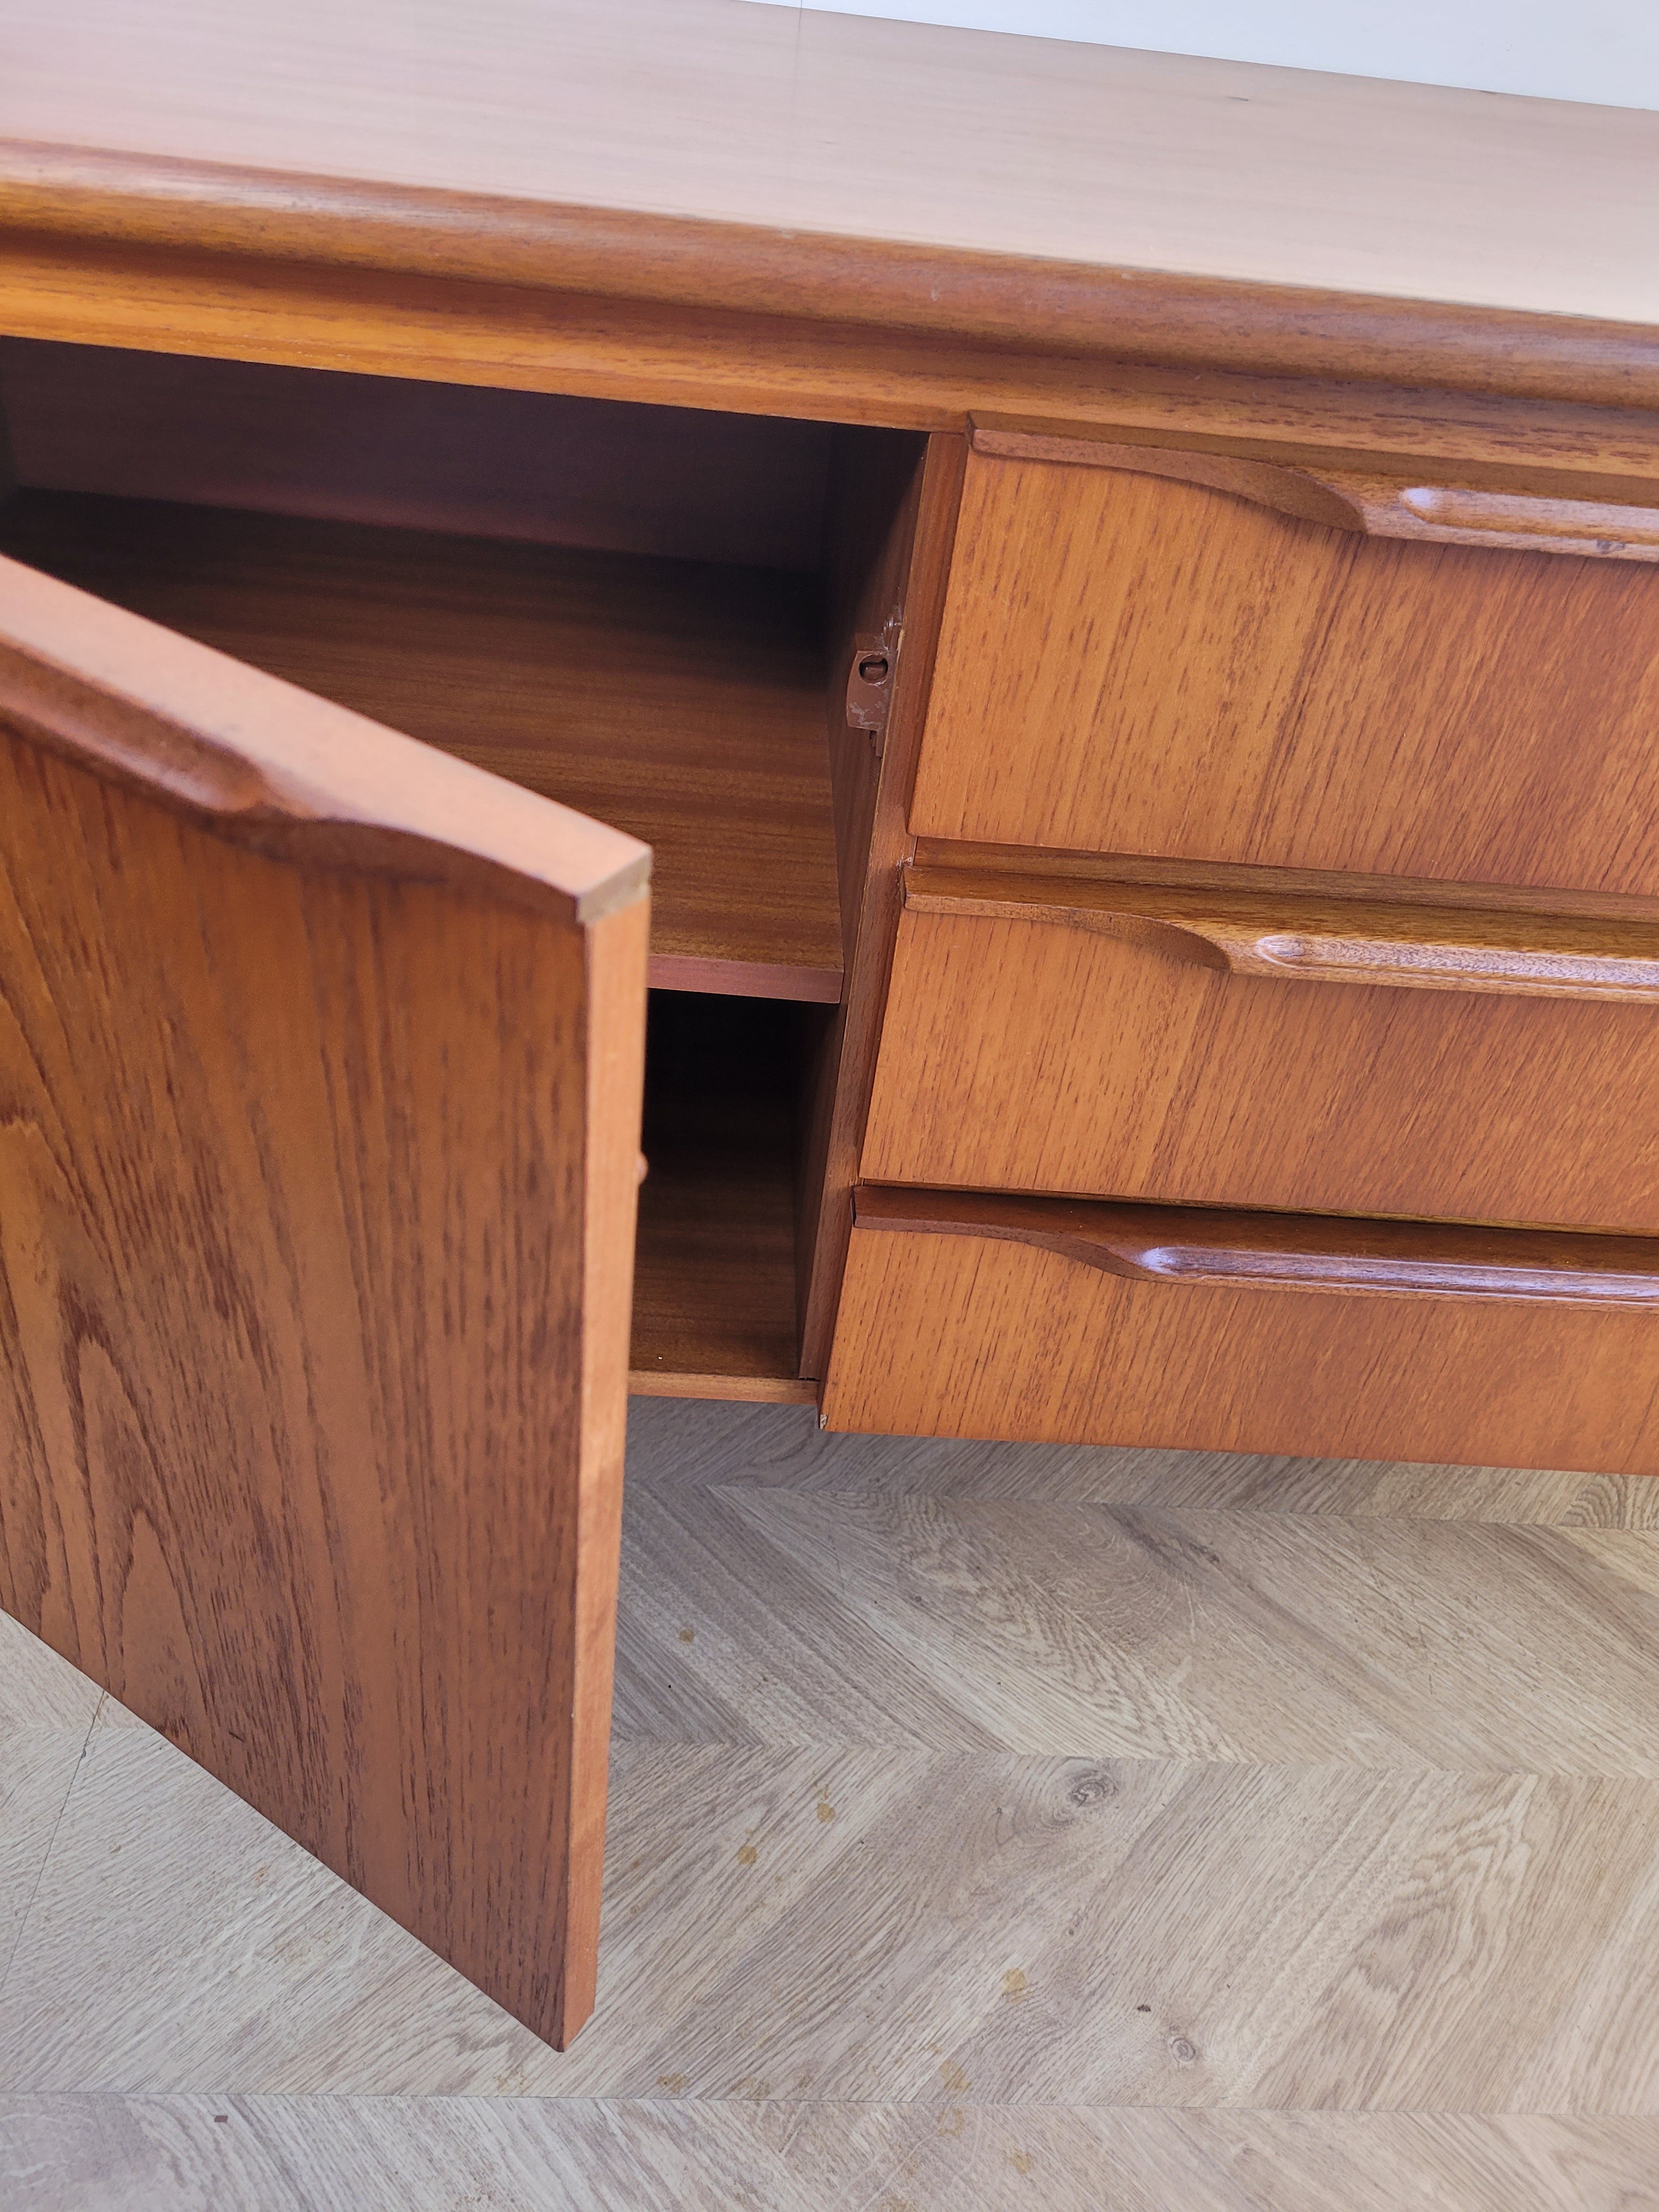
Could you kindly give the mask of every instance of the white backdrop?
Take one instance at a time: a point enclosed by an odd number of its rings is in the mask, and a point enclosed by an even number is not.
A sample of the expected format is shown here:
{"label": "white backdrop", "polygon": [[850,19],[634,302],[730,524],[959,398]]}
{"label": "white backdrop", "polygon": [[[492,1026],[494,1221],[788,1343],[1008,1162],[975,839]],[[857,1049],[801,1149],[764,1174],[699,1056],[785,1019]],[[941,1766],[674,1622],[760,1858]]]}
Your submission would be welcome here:
{"label": "white backdrop", "polygon": [[[1363,76],[1633,107],[1659,108],[1659,0],[819,0],[838,13],[1034,35]],[[795,0],[756,0],[756,3],[793,7]]]}

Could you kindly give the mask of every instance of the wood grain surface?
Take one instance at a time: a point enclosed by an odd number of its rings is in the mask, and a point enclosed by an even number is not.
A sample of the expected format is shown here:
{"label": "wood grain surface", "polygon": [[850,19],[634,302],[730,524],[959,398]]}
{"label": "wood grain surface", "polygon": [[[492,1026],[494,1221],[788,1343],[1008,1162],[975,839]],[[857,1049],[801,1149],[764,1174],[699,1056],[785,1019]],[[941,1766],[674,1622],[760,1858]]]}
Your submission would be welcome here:
{"label": "wood grain surface", "polygon": [[800,1380],[791,1143],[788,1127],[756,1129],[750,1115],[724,1138],[653,1146],[650,1174],[641,1192],[629,1387],[635,1395],[798,1402],[815,1401],[816,1384]]}
{"label": "wood grain surface", "polygon": [[1354,895],[1350,878],[1329,876],[1315,889],[1267,888],[1243,870],[1231,884],[1133,883],[1056,870],[1046,882],[1035,870],[1002,871],[961,848],[907,867],[903,877],[906,913],[1032,921],[1097,934],[1215,970],[1276,979],[1646,1004],[1659,995],[1659,908],[1651,918],[1517,911],[1514,904],[1492,906],[1465,890],[1457,905],[1370,899]]}
{"label": "wood grain surface", "polygon": [[430,750],[411,750],[408,738],[0,556],[4,621],[0,631],[0,702],[40,741],[116,780],[134,780],[165,803],[210,816],[219,835],[266,852],[325,852],[361,870],[479,890],[568,924],[595,921],[637,898],[649,878],[651,854],[636,839]]}
{"label": "wood grain surface", "polygon": [[[828,751],[835,815],[844,955],[852,992],[806,1066],[797,1178],[796,1250],[805,1375],[821,1375],[825,1322],[837,1294],[856,1153],[850,1133],[867,1092],[884,988],[896,854],[904,842],[902,799],[925,694],[903,663],[927,659],[930,625],[936,623],[949,554],[937,526],[939,496],[937,459],[928,499],[929,532],[917,536],[929,465],[927,441],[907,434],[842,428],[834,446],[823,542]],[[860,637],[890,640],[885,726],[875,732],[848,721],[849,684]],[[874,885],[876,935],[859,958]],[[893,771],[883,769],[890,744],[895,746]],[[870,951],[878,942],[881,956],[872,968]]]}
{"label": "wood grain surface", "polygon": [[1005,1195],[864,1186],[855,1194],[855,1226],[909,1236],[967,1237],[1029,1246],[1130,1282],[1276,1287],[1319,1292],[1522,1302],[1659,1310],[1659,1237],[1593,1236],[1583,1233],[1208,1208],[1014,1198]]}
{"label": "wood grain surface", "polygon": [[629,1389],[637,1394],[799,1402],[816,1394],[799,1376],[796,1192],[801,1009],[659,992],[651,999],[643,1142],[647,1170],[640,1193]]}
{"label": "wood grain surface", "polygon": [[[872,1180],[1211,1204],[1659,1231],[1659,1133],[1635,1105],[1659,1083],[1659,1019],[1652,1005],[1523,995],[1512,990],[1397,988],[1395,972],[1339,982],[1233,971],[1187,957],[1196,940],[1156,917],[1227,911],[1228,894],[1078,884],[963,870],[917,872],[916,881],[952,884],[934,907],[902,916],[861,1166]],[[1567,918],[1556,924],[1558,940],[1577,945],[1653,943],[1653,923]],[[1246,909],[1295,916],[1295,895],[1240,894]],[[1486,912],[1493,933],[1524,939],[1529,919]],[[1339,927],[1345,902],[1307,902]],[[1055,894],[1078,901],[1064,921],[1048,918]]]}
{"label": "wood grain surface", "polygon": [[0,1213],[0,1340],[5,1401],[0,1590],[5,1607],[544,2035],[568,2039],[591,2007],[603,1820],[645,988],[644,851],[630,841],[9,563],[0,575],[0,1074],[6,1203]]}
{"label": "wood grain surface", "polygon": [[556,2186],[571,2201],[618,2212],[645,2201],[672,2201],[686,2212],[720,2212],[745,2197],[777,2212],[813,2212],[839,2203],[902,2203],[915,2212],[1002,2207],[1024,2179],[1040,2173],[1053,2212],[1160,2212],[1175,2198],[1249,2212],[1322,2212],[1335,2200],[1356,2212],[1393,2212],[1402,2198],[1438,2212],[1503,2206],[1522,2212],[1620,2212],[1642,2204],[1659,2136],[1653,2120],[1452,2115],[1303,2115],[1073,2111],[1036,2106],[947,2107],[946,2113],[899,2106],[806,2108],[781,2118],[769,2106],[689,2106],[665,2100],[458,2101],[415,2097],[323,2100],[106,2094],[0,2102],[1,2171],[36,2190],[29,2212],[73,2212],[88,2191],[118,2182],[130,2212],[166,2212],[231,2200],[270,2212],[436,2212],[483,2186],[501,2204]]}
{"label": "wood grain surface", "polygon": [[35,489],[157,499],[811,573],[818,566],[830,432],[824,425],[679,407],[646,408],[568,397],[94,346],[68,346],[0,339],[0,396],[21,483]]}
{"label": "wood grain surface", "polygon": [[96,1724],[4,1622],[8,1718],[38,1717],[80,1756],[67,1798],[54,1776],[0,2002],[0,2176],[23,2212],[76,2212],[103,2194],[133,2212],[235,2204],[253,2212],[447,2212],[458,2197],[636,2212],[641,2203],[1002,2211],[1037,2195],[1066,2212],[1324,2211],[1646,2212],[1655,2160],[1656,2018],[1650,1997],[1656,1820],[1656,1486],[1577,1474],[846,1437],[817,1431],[811,1409],[648,1402],[633,1407],[618,1644],[615,1806],[600,2008],[574,2049],[555,2055],[109,1701]]}
{"label": "wood grain surface", "polygon": [[[818,13],[759,15],[731,0],[571,0],[551,15],[517,0],[493,0],[463,43],[444,17],[413,23],[380,1],[343,21],[294,2],[255,22],[226,23],[201,0],[172,0],[137,32],[112,0],[16,9],[0,131],[15,140],[7,211],[14,223],[348,262],[428,263],[561,285],[992,332],[1078,349],[1224,348],[1251,367],[1427,381],[1600,382],[1620,394],[1651,391],[1647,343],[1659,312],[1644,254],[1658,131],[1644,114],[1042,40],[1022,40]],[[219,172],[169,171],[178,157]]]}
{"label": "wood grain surface", "polygon": [[[1659,1314],[1605,1304],[1510,1302],[1474,1295],[1372,1295],[1256,1284],[1130,1280],[996,1229],[1029,1225],[1036,1201],[959,1198],[957,1234],[936,1219],[924,1234],[903,1225],[914,1194],[872,1192],[867,1222],[855,1222],[821,1408],[828,1426],[879,1432],[1432,1460],[1576,1466],[1616,1474],[1659,1474],[1659,1431],[1651,1409],[1659,1385]],[[1062,1229],[1073,1207],[1048,1200],[1049,1220]]]}
{"label": "wood grain surface", "polygon": [[673,1486],[705,1491],[716,1485],[813,1494],[1018,1502],[1034,1508],[1077,1504],[1308,1516],[1364,1522],[1407,1521],[1591,1531],[1659,1529],[1659,1485],[1644,1477],[1613,1477],[1573,1469],[1382,1462],[835,1434],[787,1410],[762,1414],[738,1405],[674,1408],[635,1404],[629,1411],[635,1498]]}
{"label": "wood grain surface", "polygon": [[975,453],[1004,458],[1110,467],[1203,485],[1255,501],[1281,514],[1370,536],[1644,562],[1659,561],[1659,485],[1599,486],[1546,490],[1532,485],[1356,469],[1338,460],[1298,466],[1195,449],[981,428],[972,438]]}
{"label": "wood grain surface", "polygon": [[836,782],[847,817],[862,829],[866,844],[861,882],[857,882],[851,963],[833,1043],[836,1073],[833,1096],[821,1091],[803,1172],[804,1253],[810,1248],[810,1270],[802,1305],[802,1374],[817,1378],[824,1375],[851,1223],[852,1200],[884,1020],[902,894],[902,872],[915,847],[905,817],[932,680],[953,544],[966,440],[938,433],[929,439],[920,471],[881,509],[875,560],[855,564],[867,610],[878,609],[899,594],[904,609],[903,633],[879,763],[860,763],[861,774],[848,774],[846,749]]}
{"label": "wood grain surface", "polygon": [[[1583,468],[1607,476],[1652,475],[1659,464],[1659,420],[1624,364],[1601,378],[1587,372],[1574,330],[1568,362],[1540,378],[1547,397],[1511,398],[1443,388],[1456,361],[1387,351],[1364,371],[1436,380],[1431,400],[1414,382],[1398,387],[1208,367],[1206,352],[1227,356],[1234,302],[1228,292],[1200,312],[1189,361],[1176,368],[1149,364],[1150,328],[1139,333],[1133,359],[1050,357],[1028,348],[750,312],[540,292],[513,286],[96,242],[0,230],[0,325],[19,337],[437,381],[842,422],[961,432],[970,424],[1066,434],[1153,430],[1256,439],[1292,461],[1310,442],[1359,455]],[[1502,349],[1526,382],[1552,349],[1535,321],[1526,318]],[[1306,329],[1306,295],[1287,301],[1289,333]],[[780,251],[798,260],[793,238]]]}
{"label": "wood grain surface", "polygon": [[653,980],[665,984],[830,1000],[840,995],[841,949],[834,837],[822,720],[823,691],[813,602],[805,580],[780,574],[184,505],[24,491],[0,512],[0,546],[89,591],[651,842],[655,854]]}
{"label": "wood grain surface", "polygon": [[910,822],[925,836],[1486,882],[1649,893],[1659,889],[1650,732],[1659,707],[1659,583],[1642,565],[1362,538],[1206,488],[1130,472],[970,456],[950,595]]}

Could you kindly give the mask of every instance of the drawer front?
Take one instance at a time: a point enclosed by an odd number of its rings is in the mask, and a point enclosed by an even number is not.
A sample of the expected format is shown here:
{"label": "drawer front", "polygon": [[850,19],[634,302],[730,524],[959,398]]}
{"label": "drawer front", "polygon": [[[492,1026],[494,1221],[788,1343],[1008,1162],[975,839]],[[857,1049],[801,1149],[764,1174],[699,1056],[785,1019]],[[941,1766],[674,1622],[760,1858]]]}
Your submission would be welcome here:
{"label": "drawer front", "polygon": [[[878,1432],[1659,1473],[1659,1306],[1499,1295],[1504,1242],[1526,1232],[1395,1231],[1472,1240],[1500,1267],[1483,1279],[1479,1266],[1447,1274],[1448,1282],[1486,1281],[1487,1291],[1291,1287],[1275,1280],[1228,1283],[1115,1272],[1091,1246],[1091,1218],[1153,1211],[1024,1200],[1023,1204],[947,1194],[861,1191],[823,1406],[828,1427]],[[1156,1267],[1172,1258],[1155,1224],[1140,1229],[1140,1256]],[[1556,1237],[1533,1243],[1593,1246],[1616,1240]]]}
{"label": "drawer front", "polygon": [[970,455],[939,659],[910,818],[918,835],[984,842],[1472,882],[1659,893],[1659,570],[1649,562],[1369,536],[1283,513],[1261,500],[1127,469],[999,458]]}
{"label": "drawer front", "polygon": [[[1548,924],[1529,916],[1442,915],[1427,934],[1473,939],[1497,928],[1504,945],[1425,944],[1421,915],[1353,904],[1246,899],[1227,904],[1137,890],[1085,887],[922,868],[909,872],[861,1167],[872,1181],[1244,1206],[1659,1231],[1659,926]],[[1324,913],[1330,942],[1389,981],[1353,982],[1249,972],[1222,963],[1278,946],[1305,955],[1322,943],[1310,913]],[[1631,997],[1531,995],[1531,990],[1629,990]],[[1466,988],[1437,988],[1430,952]],[[1252,905],[1279,927],[1242,922]]]}

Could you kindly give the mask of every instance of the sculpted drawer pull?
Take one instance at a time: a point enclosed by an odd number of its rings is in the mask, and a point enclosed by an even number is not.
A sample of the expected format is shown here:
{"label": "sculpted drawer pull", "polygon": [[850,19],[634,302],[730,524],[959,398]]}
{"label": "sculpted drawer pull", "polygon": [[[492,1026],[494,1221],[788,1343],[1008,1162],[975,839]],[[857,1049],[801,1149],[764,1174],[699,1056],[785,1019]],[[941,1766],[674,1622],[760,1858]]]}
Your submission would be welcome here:
{"label": "sculpted drawer pull", "polygon": [[855,1193],[854,1221],[861,1230],[988,1238],[1030,1245],[1110,1274],[1137,1281],[1354,1293],[1491,1299],[1659,1309],[1659,1238],[1247,1212],[863,1186]]}
{"label": "sculpted drawer pull", "polygon": [[1042,921],[1139,943],[1173,957],[1237,974],[1302,981],[1510,994],[1659,1003],[1659,922],[1516,913],[1492,908],[1418,906],[1290,892],[1175,889],[967,867],[913,865],[906,870],[904,900],[908,911]]}
{"label": "sculpted drawer pull", "polygon": [[1644,562],[1659,562],[1659,489],[1636,482],[1622,487],[1636,494],[1630,501],[1545,494],[1500,485],[1440,481],[1401,473],[1264,460],[1224,451],[1061,437],[984,427],[973,432],[974,451],[1000,458],[1110,468],[1180,481],[1231,494],[1300,520],[1371,536]]}

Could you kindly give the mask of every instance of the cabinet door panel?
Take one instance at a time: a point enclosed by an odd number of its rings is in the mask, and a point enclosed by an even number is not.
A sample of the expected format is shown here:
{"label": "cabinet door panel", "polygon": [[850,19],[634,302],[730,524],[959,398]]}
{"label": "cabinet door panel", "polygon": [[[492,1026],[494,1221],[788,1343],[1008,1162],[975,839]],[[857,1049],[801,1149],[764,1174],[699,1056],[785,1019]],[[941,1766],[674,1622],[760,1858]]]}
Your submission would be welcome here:
{"label": "cabinet door panel", "polygon": [[643,1034],[647,852],[630,840],[5,562],[0,599],[0,1602],[544,2036],[566,2041],[592,2004],[600,1866]]}
{"label": "cabinet door panel", "polygon": [[1376,537],[1282,512],[1255,497],[1122,468],[1003,458],[971,455],[910,825],[922,836],[1300,869],[1638,894],[1659,892],[1659,781],[1651,734],[1659,714],[1659,571],[1649,562]]}

